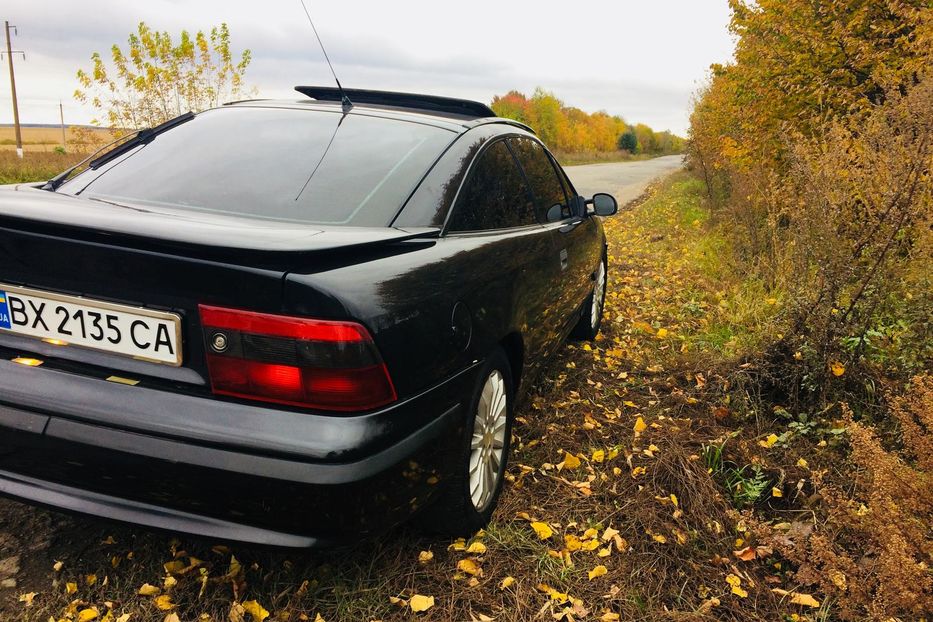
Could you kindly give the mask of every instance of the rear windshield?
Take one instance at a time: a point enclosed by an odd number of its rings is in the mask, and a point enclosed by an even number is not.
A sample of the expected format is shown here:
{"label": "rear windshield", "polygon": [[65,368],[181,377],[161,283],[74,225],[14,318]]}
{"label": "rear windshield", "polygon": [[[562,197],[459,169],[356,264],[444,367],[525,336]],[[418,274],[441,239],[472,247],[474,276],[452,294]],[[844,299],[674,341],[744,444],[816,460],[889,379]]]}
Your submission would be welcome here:
{"label": "rear windshield", "polygon": [[318,110],[233,107],[207,111],[190,121],[156,136],[151,142],[94,170],[87,170],[62,185],[61,192],[136,206],[203,211],[306,223],[364,226],[387,226],[413,190],[456,134],[452,131],[415,122]]}

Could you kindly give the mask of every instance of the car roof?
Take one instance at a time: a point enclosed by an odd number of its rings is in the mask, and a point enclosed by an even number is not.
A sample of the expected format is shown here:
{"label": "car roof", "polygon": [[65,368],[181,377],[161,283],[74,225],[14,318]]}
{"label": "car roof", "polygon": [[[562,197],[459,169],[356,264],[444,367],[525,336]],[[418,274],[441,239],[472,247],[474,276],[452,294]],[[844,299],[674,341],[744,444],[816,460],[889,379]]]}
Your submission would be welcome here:
{"label": "car roof", "polygon": [[[429,95],[356,89],[345,89],[341,91],[332,87],[313,87],[299,86],[295,89],[310,99],[290,100],[253,99],[227,103],[225,106],[269,107],[335,111],[345,112],[349,114],[365,114],[400,120],[413,121],[446,129],[460,133],[477,126],[494,123],[510,125],[534,134],[530,127],[515,120],[496,117],[494,112],[484,104],[474,101]],[[344,110],[341,101],[345,93],[353,103],[352,109]]]}

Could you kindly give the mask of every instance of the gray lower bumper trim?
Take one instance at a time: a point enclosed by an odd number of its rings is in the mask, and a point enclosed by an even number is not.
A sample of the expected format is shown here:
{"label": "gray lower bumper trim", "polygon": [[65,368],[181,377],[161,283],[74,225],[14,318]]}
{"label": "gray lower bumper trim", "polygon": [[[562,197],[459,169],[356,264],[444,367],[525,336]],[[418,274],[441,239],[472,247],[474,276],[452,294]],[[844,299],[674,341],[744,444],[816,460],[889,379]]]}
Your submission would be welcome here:
{"label": "gray lower bumper trim", "polygon": [[316,546],[325,546],[329,543],[313,537],[284,533],[193,514],[64,486],[0,470],[0,493],[51,507],[83,513],[123,522],[133,523],[157,529],[182,532],[219,539],[293,548],[306,548]]}

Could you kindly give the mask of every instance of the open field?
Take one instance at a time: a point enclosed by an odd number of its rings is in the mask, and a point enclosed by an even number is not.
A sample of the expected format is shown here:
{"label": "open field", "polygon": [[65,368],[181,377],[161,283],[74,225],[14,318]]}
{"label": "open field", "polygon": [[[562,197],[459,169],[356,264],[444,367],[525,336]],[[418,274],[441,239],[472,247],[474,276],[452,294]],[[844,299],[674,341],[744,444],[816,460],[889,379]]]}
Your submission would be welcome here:
{"label": "open field", "polygon": [[[62,133],[60,127],[41,127],[25,126],[21,128],[24,152],[46,152],[53,151],[58,147],[62,146]],[[87,150],[87,140],[103,142],[109,140],[110,134],[109,130],[80,126],[66,126],[66,151],[80,151]],[[7,151],[15,152],[16,146],[15,131],[12,125],[2,125],[0,129],[0,153]]]}

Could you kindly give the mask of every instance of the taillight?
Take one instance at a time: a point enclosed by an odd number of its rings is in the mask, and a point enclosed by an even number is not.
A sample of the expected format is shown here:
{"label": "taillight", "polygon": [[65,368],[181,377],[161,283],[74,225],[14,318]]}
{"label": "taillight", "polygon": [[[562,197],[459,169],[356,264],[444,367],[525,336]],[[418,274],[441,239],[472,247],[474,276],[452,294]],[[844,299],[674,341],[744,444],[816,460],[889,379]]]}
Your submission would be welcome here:
{"label": "taillight", "polygon": [[213,393],[331,411],[360,411],[373,409],[395,401],[397,396],[387,369],[366,327],[353,322],[321,320],[286,316],[199,305],[202,325],[206,341],[207,361]]}

